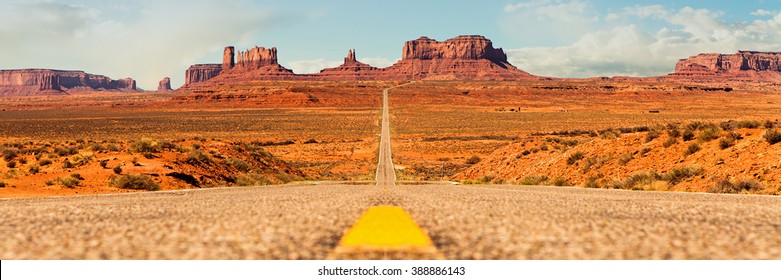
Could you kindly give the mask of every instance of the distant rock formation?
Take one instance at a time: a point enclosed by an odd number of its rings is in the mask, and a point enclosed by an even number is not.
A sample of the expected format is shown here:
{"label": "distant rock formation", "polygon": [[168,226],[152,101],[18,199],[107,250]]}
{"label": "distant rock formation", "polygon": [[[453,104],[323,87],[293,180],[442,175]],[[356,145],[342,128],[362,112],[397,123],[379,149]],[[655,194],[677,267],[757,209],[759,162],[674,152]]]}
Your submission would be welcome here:
{"label": "distant rock formation", "polygon": [[392,66],[385,68],[380,76],[387,79],[434,79],[457,80],[508,80],[533,78],[533,76],[512,66],[507,60],[507,56],[501,48],[493,48],[491,41],[483,36],[475,35],[460,36],[441,42],[425,37],[406,42],[403,48],[403,55],[401,60]]}
{"label": "distant rock formation", "polygon": [[736,54],[717,54],[713,53],[701,54],[684,59],[679,60],[675,67],[675,72],[667,77],[675,78],[689,78],[697,80],[704,79],[754,80],[763,81],[781,81],[781,52],[738,51]]}
{"label": "distant rock formation", "polygon": [[239,52],[237,61],[238,67],[249,70],[258,69],[267,66],[272,66],[278,64],[277,59],[277,49],[275,48],[265,49],[267,48],[257,47],[242,52],[242,51]]}
{"label": "distant rock formation", "polygon": [[185,85],[202,82],[206,81],[218,75],[222,70],[222,64],[196,64],[191,66],[186,70],[185,81]]}
{"label": "distant rock formation", "polygon": [[235,66],[234,53],[234,47],[232,46],[228,46],[224,48],[223,58],[222,69],[223,69],[227,70],[232,68]]}
{"label": "distant rock formation", "polygon": [[76,91],[100,91],[104,90],[113,91],[136,91],[136,82],[131,78],[113,80],[105,76],[101,75],[88,74],[83,71],[74,71],[43,69],[19,69],[17,70],[0,70],[0,96],[26,95],[49,94],[65,93]]}
{"label": "distant rock formation", "polygon": [[171,91],[172,89],[170,83],[170,79],[169,77],[165,77],[159,82],[157,91]]}
{"label": "distant rock formation", "polygon": [[702,54],[679,60],[675,68],[675,73],[713,73],[743,71],[772,71],[781,72],[781,52],[767,52],[745,51],[740,51],[735,54]]}
{"label": "distant rock formation", "polygon": [[424,36],[412,41],[407,41],[404,46],[402,60],[409,60],[416,59],[423,60],[446,59],[460,59],[471,60],[486,59],[498,64],[508,64],[506,55],[501,48],[497,49],[492,47],[492,42],[488,39],[482,36],[476,35],[468,35],[464,36],[460,36],[441,42],[434,40]]}
{"label": "distant rock formation", "polygon": [[357,60],[354,49],[349,49],[347,55],[344,59],[344,63],[338,67],[322,69],[317,76],[323,79],[346,80],[351,80],[372,79],[378,74],[378,68],[372,66]]}
{"label": "distant rock formation", "polygon": [[193,85],[209,80],[218,84],[256,80],[414,80],[429,79],[452,80],[506,80],[535,78],[536,77],[516,68],[507,61],[507,56],[501,48],[494,48],[490,40],[480,35],[460,36],[441,42],[425,37],[406,42],[402,51],[402,59],[392,66],[385,68],[377,68],[358,61],[354,49],[349,50],[343,64],[337,67],[324,69],[316,74],[298,74],[278,64],[276,48],[255,47],[245,51],[239,51],[233,61],[234,51],[232,46],[226,47],[223,53],[223,63],[193,65],[187,71],[184,89],[208,86],[208,84]]}

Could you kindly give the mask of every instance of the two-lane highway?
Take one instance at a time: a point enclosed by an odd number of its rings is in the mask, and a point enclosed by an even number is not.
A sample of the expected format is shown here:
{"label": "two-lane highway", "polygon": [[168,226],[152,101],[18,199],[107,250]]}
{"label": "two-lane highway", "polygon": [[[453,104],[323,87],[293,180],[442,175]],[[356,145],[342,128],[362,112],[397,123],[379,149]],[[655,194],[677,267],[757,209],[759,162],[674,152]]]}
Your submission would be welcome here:
{"label": "two-lane highway", "polygon": [[372,206],[384,205],[401,207],[427,233],[440,255],[448,259],[781,259],[781,198],[772,196],[630,191],[551,187],[427,184],[413,185],[395,184],[390,142],[388,90],[383,91],[383,110],[376,183],[360,185],[329,182],[308,182],[292,185],[106,195],[20,199],[0,199],[0,259],[323,259],[333,252],[348,230]]}

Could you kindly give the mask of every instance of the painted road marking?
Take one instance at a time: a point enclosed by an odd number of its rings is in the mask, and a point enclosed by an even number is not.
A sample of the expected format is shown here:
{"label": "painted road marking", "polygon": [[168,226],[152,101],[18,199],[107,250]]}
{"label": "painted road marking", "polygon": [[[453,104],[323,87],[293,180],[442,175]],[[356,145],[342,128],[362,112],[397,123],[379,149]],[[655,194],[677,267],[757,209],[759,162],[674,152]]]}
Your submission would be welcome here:
{"label": "painted road marking", "polygon": [[356,258],[371,257],[377,254],[388,254],[395,255],[407,253],[418,257],[429,258],[438,258],[437,250],[432,241],[422,228],[416,224],[410,215],[402,207],[382,205],[369,208],[348,231],[342,238],[334,252],[338,256],[349,256],[346,258]]}

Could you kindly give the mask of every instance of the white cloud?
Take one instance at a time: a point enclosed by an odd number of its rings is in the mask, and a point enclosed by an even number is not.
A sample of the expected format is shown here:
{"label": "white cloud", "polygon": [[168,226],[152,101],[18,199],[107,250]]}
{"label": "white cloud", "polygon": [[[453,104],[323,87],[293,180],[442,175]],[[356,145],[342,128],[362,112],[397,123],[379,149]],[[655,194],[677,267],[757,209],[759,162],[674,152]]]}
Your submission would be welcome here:
{"label": "white cloud", "polygon": [[0,59],[3,63],[3,68],[51,68],[84,70],[90,73],[103,74],[115,79],[129,77],[135,78],[141,88],[154,89],[160,79],[169,75],[174,86],[183,84],[184,70],[207,54],[220,58],[223,45],[234,43],[246,43],[256,33],[273,27],[278,23],[286,20],[267,8],[254,5],[248,8],[247,4],[234,1],[155,1],[139,0],[134,2],[124,2],[122,6],[100,3],[91,7],[53,2],[26,4],[8,3],[0,4],[0,42],[14,42],[0,44]]}
{"label": "white cloud", "polygon": [[770,11],[762,9],[759,9],[755,11],[750,13],[751,15],[758,16],[772,16],[778,14],[779,12]]}
{"label": "white cloud", "polygon": [[[594,8],[587,2],[576,0],[565,1],[559,0],[538,0],[505,5],[504,12],[500,18],[500,26],[505,33],[517,38],[534,38],[534,41],[544,44],[553,42],[557,43],[570,42],[577,39],[585,32],[600,24],[601,20]],[[528,39],[524,42],[532,41]]]}
{"label": "white cloud", "polygon": [[756,20],[750,23],[729,23],[721,18],[722,14],[703,9],[683,8],[679,10],[672,10],[659,6],[630,7],[609,18],[639,19],[638,18],[657,20],[663,26],[656,30],[645,28],[632,23],[623,25],[623,20],[608,28],[591,30],[573,43],[558,47],[523,48],[508,50],[508,60],[521,69],[537,75],[564,77],[582,77],[623,75],[640,76],[660,75],[672,72],[675,64],[678,59],[705,52],[733,53],[740,50],[777,51],[781,44],[781,14],[767,20]]}
{"label": "white cloud", "polygon": [[631,16],[635,16],[639,18],[663,18],[667,17],[669,12],[664,6],[660,5],[650,5],[648,6],[640,6],[628,7],[623,9],[623,14]]}
{"label": "white cloud", "polygon": [[342,64],[344,61],[333,61],[327,60],[320,58],[322,59],[308,60],[301,60],[289,62],[285,66],[289,67],[295,72],[293,73],[302,74],[319,73],[321,69],[336,67]]}
{"label": "white cloud", "polygon": [[369,65],[380,68],[384,68],[390,66],[395,63],[395,60],[391,60],[387,58],[379,57],[370,57],[360,58],[359,56],[358,60]]}

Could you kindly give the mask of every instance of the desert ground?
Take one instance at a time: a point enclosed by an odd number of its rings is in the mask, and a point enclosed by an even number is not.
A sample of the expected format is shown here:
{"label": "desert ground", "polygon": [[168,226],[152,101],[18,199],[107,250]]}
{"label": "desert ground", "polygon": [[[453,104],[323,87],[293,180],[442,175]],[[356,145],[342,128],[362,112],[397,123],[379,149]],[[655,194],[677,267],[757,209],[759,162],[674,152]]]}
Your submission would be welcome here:
{"label": "desert ground", "polygon": [[[781,185],[780,148],[766,139],[768,132],[778,130],[781,107],[781,85],[765,83],[704,84],[690,85],[668,82],[589,79],[585,80],[487,81],[418,81],[393,89],[389,95],[393,157],[399,180],[450,180],[466,184],[496,183],[515,185],[562,185],[643,190],[735,192],[777,194]],[[363,181],[373,179],[378,150],[381,90],[404,82],[367,81],[363,82],[266,81],[171,93],[86,93],[58,96],[29,96],[0,98],[0,137],[4,155],[0,162],[0,197],[43,196],[140,191],[121,187],[125,175],[142,175],[152,180],[151,188],[165,190],[282,183],[305,180]]]}

